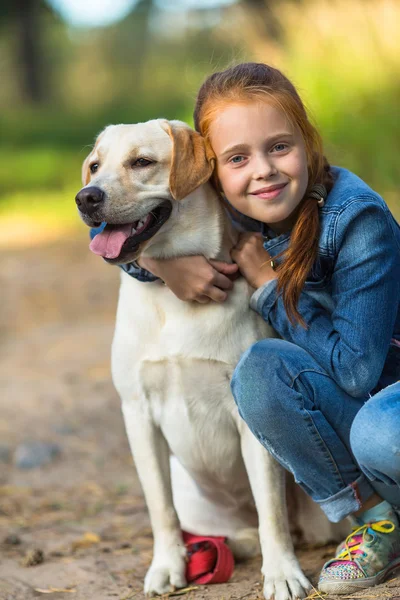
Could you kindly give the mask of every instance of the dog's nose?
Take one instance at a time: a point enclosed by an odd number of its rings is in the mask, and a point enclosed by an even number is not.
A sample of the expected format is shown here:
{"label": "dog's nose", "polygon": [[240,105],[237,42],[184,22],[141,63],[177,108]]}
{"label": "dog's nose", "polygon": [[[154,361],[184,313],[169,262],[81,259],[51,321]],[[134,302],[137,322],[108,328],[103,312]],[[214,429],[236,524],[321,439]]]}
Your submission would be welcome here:
{"label": "dog's nose", "polygon": [[100,204],[104,201],[105,195],[103,191],[99,187],[91,186],[93,187],[84,188],[76,195],[75,200],[78,207],[81,212],[89,216],[90,216],[99,208]]}

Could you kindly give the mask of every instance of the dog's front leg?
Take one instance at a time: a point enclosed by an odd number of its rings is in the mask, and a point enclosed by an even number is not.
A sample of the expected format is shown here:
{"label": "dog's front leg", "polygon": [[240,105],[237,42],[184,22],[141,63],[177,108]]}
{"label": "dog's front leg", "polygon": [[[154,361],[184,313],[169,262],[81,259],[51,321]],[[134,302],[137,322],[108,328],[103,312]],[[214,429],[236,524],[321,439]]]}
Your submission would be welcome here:
{"label": "dog's front leg", "polygon": [[302,572],[294,553],[293,544],[290,535],[286,506],[285,487],[285,474],[283,469],[256,439],[244,423],[241,433],[241,441],[242,453],[258,513],[260,542],[262,554],[262,573],[264,577],[264,595],[266,599],[283,600],[290,600],[296,598],[303,598],[308,595],[310,584]]}
{"label": "dog's front leg", "polygon": [[140,400],[133,401],[122,401],[122,409],[129,442],[148,508],[154,537],[154,551],[152,563],[145,577],[144,589],[146,594],[164,594],[186,585],[185,573],[186,563],[186,552],[176,511],[173,504],[169,459],[169,449],[166,441],[161,431],[153,421],[148,406]]}

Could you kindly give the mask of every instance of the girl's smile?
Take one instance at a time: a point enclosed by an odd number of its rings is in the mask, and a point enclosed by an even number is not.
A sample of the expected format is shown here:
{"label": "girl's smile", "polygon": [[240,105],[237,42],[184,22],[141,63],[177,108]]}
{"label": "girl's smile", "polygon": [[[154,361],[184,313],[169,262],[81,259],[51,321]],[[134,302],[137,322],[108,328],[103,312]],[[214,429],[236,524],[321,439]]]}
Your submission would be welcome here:
{"label": "girl's smile", "polygon": [[267,199],[265,200],[276,198],[285,187],[286,187],[287,183],[283,183],[281,184],[273,185],[262,188],[251,193],[261,199]]}
{"label": "girl's smile", "polygon": [[230,203],[238,210],[248,216],[268,224],[278,233],[289,230],[295,221],[296,211],[305,193],[308,183],[308,169],[305,145],[300,131],[292,127],[284,112],[267,102],[250,101],[245,103],[230,104],[220,110],[210,126],[210,140],[217,159],[217,173],[222,189]]}

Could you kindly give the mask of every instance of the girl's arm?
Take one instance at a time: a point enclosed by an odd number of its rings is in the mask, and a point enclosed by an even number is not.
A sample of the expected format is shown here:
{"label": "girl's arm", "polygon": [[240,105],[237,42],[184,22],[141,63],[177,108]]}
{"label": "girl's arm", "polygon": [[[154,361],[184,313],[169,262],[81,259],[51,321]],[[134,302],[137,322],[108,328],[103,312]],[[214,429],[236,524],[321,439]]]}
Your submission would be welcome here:
{"label": "girl's arm", "polygon": [[[141,282],[152,282],[161,278],[177,297],[183,300],[205,303],[210,301],[223,302],[227,297],[228,291],[232,289],[233,283],[230,277],[234,278],[238,270],[237,265],[214,260],[209,261],[202,256],[189,256],[170,259],[162,259],[140,258],[138,262],[119,265],[121,269]],[[106,227],[106,223],[102,223],[99,227],[90,229],[91,240]]]}
{"label": "girl's arm", "polygon": [[138,262],[144,272],[149,272],[163,280],[164,282],[179,299],[187,301],[196,301],[200,303],[206,303],[210,301],[223,302],[227,297],[228,291],[232,289],[234,283],[230,277],[234,278],[238,270],[237,265],[214,260],[208,260],[201,256],[186,256],[170,259],[157,259],[141,257]]}
{"label": "girl's arm", "polygon": [[283,338],[300,346],[310,353],[341,388],[354,397],[363,397],[375,387],[381,375],[392,337],[400,300],[400,249],[394,231],[394,222],[389,212],[375,202],[363,198],[361,202],[353,202],[339,216],[336,225],[336,237],[340,246],[335,252],[337,258],[331,282],[331,289],[321,291],[331,296],[333,307],[332,313],[318,301],[318,292],[312,292],[306,285],[300,299],[298,308],[308,327],[292,326],[288,320],[281,298],[276,291],[276,281],[271,281],[254,293],[252,305],[277,331]]}

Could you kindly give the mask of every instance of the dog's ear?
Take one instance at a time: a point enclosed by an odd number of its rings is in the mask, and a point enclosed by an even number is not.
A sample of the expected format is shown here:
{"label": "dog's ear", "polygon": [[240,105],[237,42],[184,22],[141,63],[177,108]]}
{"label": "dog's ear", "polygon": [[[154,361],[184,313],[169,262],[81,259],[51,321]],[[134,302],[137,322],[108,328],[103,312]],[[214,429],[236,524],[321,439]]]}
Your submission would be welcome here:
{"label": "dog's ear", "polygon": [[82,182],[83,186],[85,186],[89,183],[90,179],[90,175],[89,164],[93,151],[86,157],[82,165],[82,173],[81,171],[82,178]]}
{"label": "dog's ear", "polygon": [[101,138],[105,132],[106,128],[97,136],[93,149],[91,151],[84,161],[82,165],[82,171],[81,173],[83,186],[85,186],[89,183],[90,179],[90,173],[89,166],[91,159],[92,156],[95,151],[98,144]]}
{"label": "dog's ear", "polygon": [[169,184],[171,193],[174,199],[179,200],[183,199],[201,185],[210,179],[215,165],[215,156],[210,146],[205,141],[201,135],[178,121],[162,121],[161,126],[171,137],[173,144],[172,159]]}

